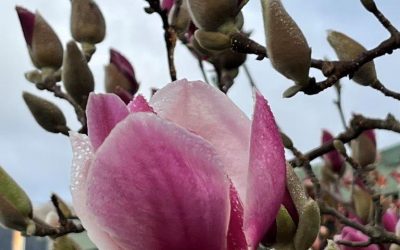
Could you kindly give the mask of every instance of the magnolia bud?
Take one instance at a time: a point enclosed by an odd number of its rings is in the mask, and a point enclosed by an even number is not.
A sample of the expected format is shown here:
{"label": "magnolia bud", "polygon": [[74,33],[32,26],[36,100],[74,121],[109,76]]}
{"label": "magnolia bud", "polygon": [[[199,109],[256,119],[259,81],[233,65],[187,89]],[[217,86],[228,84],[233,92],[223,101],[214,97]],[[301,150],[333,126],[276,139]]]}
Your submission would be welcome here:
{"label": "magnolia bud", "polygon": [[[344,34],[339,32],[330,30],[328,31],[328,35],[327,39],[330,44],[335,51],[339,59],[345,61],[351,61],[356,59],[363,53],[367,51],[363,46],[351,38]],[[370,61],[359,68],[354,74],[352,78],[355,82],[365,86],[369,85],[377,81],[377,77],[374,62]]]}
{"label": "magnolia bud", "polygon": [[[190,15],[187,6],[187,2],[183,1],[181,5],[179,6],[179,10],[175,9],[178,7],[175,5],[173,6],[171,11],[169,13],[169,20],[170,26],[172,26],[181,40],[185,40],[185,35],[187,32],[190,26],[191,22]],[[163,4],[169,1],[165,0],[161,3]],[[172,0],[172,1],[170,0],[171,3],[175,2]]]}
{"label": "magnolia bud", "polygon": [[367,130],[360,134],[356,139],[351,142],[352,154],[353,159],[357,161],[360,165],[364,167],[373,163],[376,161],[377,150],[376,141],[374,130]]}
{"label": "magnolia bud", "polygon": [[207,31],[220,31],[224,30],[223,34],[224,33],[228,33],[232,31],[236,30],[235,25],[235,18],[238,14],[242,6],[242,2],[248,2],[241,0],[221,0],[217,1],[213,0],[187,0],[188,5],[191,17],[196,26]]}
{"label": "magnolia bud", "polygon": [[302,211],[303,208],[308,200],[303,185],[294,171],[292,167],[288,164],[287,163],[286,172],[286,185],[289,192],[292,200],[295,207],[298,212]]}
{"label": "magnolia bud", "polygon": [[314,200],[310,199],[305,204],[302,210],[299,214],[299,221],[296,233],[294,237],[294,245],[296,250],[305,250],[310,248],[318,235],[320,227],[320,212],[319,208],[317,204]]}
{"label": "magnolia bud", "polygon": [[71,29],[72,37],[77,41],[81,43],[85,43],[92,44],[100,43],[104,39],[106,30],[104,18],[99,8],[95,2],[91,0],[71,0],[72,9],[71,10]]}
{"label": "magnolia bud", "polygon": [[44,99],[34,95],[27,92],[23,92],[23,96],[24,100],[35,119],[38,124],[43,128],[48,131],[54,133],[59,133],[68,134],[69,129],[66,125],[66,120],[64,115],[62,111],[54,104]]}
{"label": "magnolia bud", "polygon": [[268,55],[272,65],[276,70],[286,77],[292,80],[297,84],[303,86],[307,86],[309,82],[309,78],[308,76],[311,63],[311,51],[303,34],[299,27],[285,10],[280,0],[262,0],[263,13]]}
{"label": "magnolia bud", "polygon": [[106,74],[105,75],[105,86],[106,92],[110,93],[114,93],[118,95],[121,99],[128,103],[132,100],[133,95],[138,91],[139,85],[135,77],[135,73],[133,67],[129,61],[120,53],[115,50],[111,49],[110,52],[110,64],[105,67]]}
{"label": "magnolia bud", "polygon": [[16,7],[17,12],[28,48],[31,59],[33,63],[38,69],[47,68],[57,69],[61,67],[63,58],[63,50],[62,45],[58,37],[54,31],[38,12],[34,14],[26,9],[21,7]]}
{"label": "magnolia bud", "polygon": [[383,213],[382,218],[382,224],[385,229],[386,230],[390,232],[395,233],[396,231],[396,224],[399,220],[399,217],[395,209],[389,208]]}
{"label": "magnolia bud", "polygon": [[216,32],[210,32],[202,30],[197,30],[194,35],[196,39],[199,43],[202,48],[209,50],[222,50],[227,49],[231,47],[230,38],[230,37],[222,33]]}
{"label": "magnolia bud", "polygon": [[87,100],[90,92],[94,91],[94,81],[92,73],[89,67],[85,58],[79,49],[75,42],[71,41],[67,44],[67,47],[64,59],[63,66],[62,79],[66,90],[72,97],[82,108],[86,107]]}
{"label": "magnolia bud", "polygon": [[67,236],[63,236],[56,238],[53,243],[52,250],[79,250],[81,249],[72,239]]}
{"label": "magnolia bud", "polygon": [[9,228],[14,229],[20,231],[25,231],[30,223],[30,219],[32,218],[32,207],[31,202],[29,198],[22,188],[8,175],[2,167],[0,167],[0,223]]}
{"label": "magnolia bud", "polygon": [[351,196],[354,203],[354,206],[356,214],[361,220],[363,223],[367,223],[372,218],[373,212],[373,203],[371,195],[365,190],[357,184],[353,186],[352,192]]}
{"label": "magnolia bud", "polygon": [[290,215],[286,209],[282,204],[281,207],[276,218],[276,226],[277,230],[276,235],[276,241],[278,244],[281,243],[285,243],[289,240],[287,239],[292,239],[295,234],[296,230],[296,226],[293,220]]}

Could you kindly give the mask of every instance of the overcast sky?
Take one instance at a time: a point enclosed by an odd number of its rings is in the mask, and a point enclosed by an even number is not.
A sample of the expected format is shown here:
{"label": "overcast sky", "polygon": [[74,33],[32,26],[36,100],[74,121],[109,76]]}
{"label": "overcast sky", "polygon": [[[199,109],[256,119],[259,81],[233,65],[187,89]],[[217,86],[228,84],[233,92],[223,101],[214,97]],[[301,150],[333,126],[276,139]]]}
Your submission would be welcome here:
{"label": "overcast sky", "polygon": [[[0,163],[23,187],[35,202],[47,201],[51,192],[56,192],[69,201],[69,174],[72,156],[68,138],[62,135],[50,134],[39,127],[33,119],[22,99],[21,92],[25,90],[48,98],[61,106],[67,116],[70,127],[79,128],[72,108],[48,94],[39,91],[22,77],[25,72],[33,69],[15,10],[15,5],[20,5],[32,10],[38,10],[51,25],[60,37],[64,44],[71,39],[69,27],[70,1],[66,0],[0,0],[0,7],[0,132]],[[113,47],[126,55],[134,65],[138,79],[142,84],[139,91],[148,97],[150,87],[161,87],[169,82],[165,51],[160,20],[157,15],[148,15],[142,10],[146,5],[145,0],[97,0],[107,21],[107,38],[100,45],[90,64],[96,79],[96,92],[103,92],[104,65],[109,61],[108,48]],[[248,56],[248,64],[259,88],[269,101],[279,124],[301,150],[306,151],[318,145],[320,140],[321,128],[326,128],[336,134],[342,130],[337,110],[332,103],[335,96],[334,90],[330,89],[317,96],[307,96],[300,94],[291,99],[282,99],[282,92],[292,84],[273,70],[268,60],[256,61],[254,56]],[[302,29],[312,49],[312,58],[321,58],[325,56],[336,58],[326,41],[326,29],[333,29],[346,33],[360,42],[367,48],[373,48],[389,35],[371,14],[365,11],[358,0],[332,0],[316,1],[284,0],[285,7]],[[354,113],[362,113],[370,117],[383,118],[389,112],[400,118],[400,104],[371,89],[362,87],[346,79],[343,82],[343,104],[347,119]],[[375,60],[379,79],[390,89],[400,91],[399,73],[400,67],[400,53],[396,51],[391,55]],[[246,29],[253,31],[253,39],[265,44],[260,3],[260,0],[250,0],[244,11]],[[202,79],[197,63],[180,43],[175,54],[178,77],[193,80]],[[251,117],[253,103],[251,90],[247,79],[241,72],[229,94],[235,103]],[[377,4],[383,12],[394,24],[400,27],[400,3],[396,0],[376,0]],[[388,132],[378,132],[378,142],[380,149],[400,142],[400,135]],[[313,70],[311,74],[321,79],[321,75]]]}

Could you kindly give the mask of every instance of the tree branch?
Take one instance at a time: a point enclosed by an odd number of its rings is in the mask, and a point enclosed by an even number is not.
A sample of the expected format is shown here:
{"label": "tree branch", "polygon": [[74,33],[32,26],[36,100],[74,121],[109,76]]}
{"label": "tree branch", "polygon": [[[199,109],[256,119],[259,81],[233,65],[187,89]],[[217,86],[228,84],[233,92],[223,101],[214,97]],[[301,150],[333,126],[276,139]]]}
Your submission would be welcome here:
{"label": "tree branch", "polygon": [[168,12],[165,10],[161,9],[160,1],[158,0],[147,0],[145,1],[149,3],[149,7],[145,8],[145,11],[150,14],[154,13],[154,12],[158,13],[162,20],[164,32],[164,38],[166,46],[167,52],[167,56],[169,68],[169,71],[172,82],[173,81],[177,80],[175,64],[174,63],[174,52],[177,38],[176,37],[176,33],[174,29],[169,25],[168,20]]}
{"label": "tree branch", "polygon": [[[337,136],[335,139],[342,141],[345,144],[358,137],[359,134],[366,130],[371,129],[380,129],[387,130],[395,132],[400,133],[400,123],[390,114],[388,114],[387,118],[383,120],[379,119],[375,119],[367,118],[361,115],[354,115],[350,123],[350,127],[345,131]],[[318,147],[304,154],[303,156],[306,160],[311,161],[316,158],[334,149],[333,141],[325,143]],[[304,159],[293,159],[289,162],[295,167],[303,166]]]}

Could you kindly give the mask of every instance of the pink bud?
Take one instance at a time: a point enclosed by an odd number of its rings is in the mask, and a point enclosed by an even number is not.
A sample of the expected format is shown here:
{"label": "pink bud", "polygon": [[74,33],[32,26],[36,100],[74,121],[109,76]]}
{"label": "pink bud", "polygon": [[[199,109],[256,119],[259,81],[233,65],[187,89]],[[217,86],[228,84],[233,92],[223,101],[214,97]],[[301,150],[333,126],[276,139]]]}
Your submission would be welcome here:
{"label": "pink bud", "polygon": [[[337,150],[333,150],[324,155],[324,159],[325,161],[331,169],[332,171],[340,175],[342,174],[345,166],[345,162],[343,158],[339,153]],[[334,137],[333,136],[329,131],[325,130],[323,130],[322,139],[322,144],[327,143],[333,141]]]}
{"label": "pink bud", "polygon": [[136,93],[137,89],[138,89],[139,85],[135,77],[134,69],[130,63],[122,54],[117,51],[113,49],[110,49],[110,63],[115,65],[120,72],[130,81],[132,89],[130,92],[132,94]]}
{"label": "pink bud", "polygon": [[175,2],[175,0],[162,0],[161,5],[161,7],[163,10],[170,11],[170,10],[174,4]]}
{"label": "pink bud", "polygon": [[26,42],[29,47],[30,47],[32,43],[33,33],[35,22],[35,14],[24,8],[19,6],[16,6],[16,10],[20,21],[24,36]]}
{"label": "pink bud", "polygon": [[33,63],[38,69],[47,68],[57,69],[61,67],[63,58],[63,50],[61,42],[58,37],[54,31],[50,26],[38,12],[34,14],[22,7],[17,6],[16,9],[21,25],[26,43],[27,43],[30,56]]}
{"label": "pink bud", "polygon": [[135,77],[134,69],[128,60],[120,53],[113,49],[110,49],[110,64],[106,66],[106,76],[105,83],[106,91],[110,93],[114,93],[118,95],[125,103],[129,103],[133,95],[138,91],[139,85]]}

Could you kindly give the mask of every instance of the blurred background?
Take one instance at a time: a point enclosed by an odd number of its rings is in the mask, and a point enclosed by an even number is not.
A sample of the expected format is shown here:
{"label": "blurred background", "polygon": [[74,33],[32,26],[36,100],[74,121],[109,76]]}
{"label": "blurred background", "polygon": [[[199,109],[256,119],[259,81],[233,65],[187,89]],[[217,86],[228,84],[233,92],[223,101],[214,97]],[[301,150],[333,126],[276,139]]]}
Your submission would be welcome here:
{"label": "blurred background", "polygon": [[[69,175],[72,156],[68,138],[59,134],[52,134],[45,131],[36,123],[22,99],[21,91],[28,91],[46,98],[56,103],[65,111],[70,128],[79,129],[73,109],[63,101],[57,99],[50,94],[38,90],[24,78],[24,73],[33,69],[15,9],[16,4],[32,11],[37,10],[49,22],[65,45],[71,38],[69,27],[70,1],[28,0],[1,0],[0,5],[0,163],[27,192],[36,205],[47,202],[52,191],[70,202],[69,185]],[[160,88],[170,81],[167,65],[165,45],[159,16],[146,14],[142,9],[148,4],[143,0],[121,0],[117,1],[97,0],[107,22],[107,35],[105,41],[97,46],[97,51],[89,64],[95,76],[97,92],[104,92],[104,66],[109,62],[109,48],[114,48],[126,56],[134,66],[137,78],[141,85],[138,92],[149,98],[151,87]],[[268,60],[256,61],[255,56],[249,55],[247,64],[259,89],[268,99],[280,127],[291,137],[298,148],[304,152],[320,145],[321,129],[324,128],[336,134],[343,130],[336,107],[333,102],[336,97],[334,87],[316,96],[307,96],[299,94],[290,99],[282,99],[282,92],[290,86],[291,82],[272,69]],[[374,47],[390,36],[373,15],[366,11],[359,1],[338,0],[312,1],[283,1],[286,8],[303,31],[312,49],[312,58],[321,59],[325,56],[336,60],[335,54],[326,41],[326,30],[331,29],[340,31],[355,39],[369,49]],[[343,106],[346,118],[350,119],[352,113],[361,113],[369,117],[384,118],[388,112],[400,118],[400,106],[399,102],[369,88],[358,85],[347,79],[343,79]],[[375,60],[379,79],[390,89],[400,92],[400,53],[396,50],[392,55],[388,55]],[[191,80],[201,80],[202,76],[197,61],[182,44],[177,44],[175,59],[178,77]],[[253,32],[251,38],[265,45],[260,0],[250,0],[243,10],[245,18],[245,30]],[[228,94],[232,100],[251,118],[253,105],[252,92],[248,80],[242,71]],[[400,27],[399,4],[397,0],[376,0],[377,5],[395,26]],[[389,148],[400,142],[400,135],[385,131],[377,131],[377,142],[380,149]],[[310,74],[321,80],[323,75],[313,69]],[[206,70],[212,75],[210,66],[206,64]]]}

